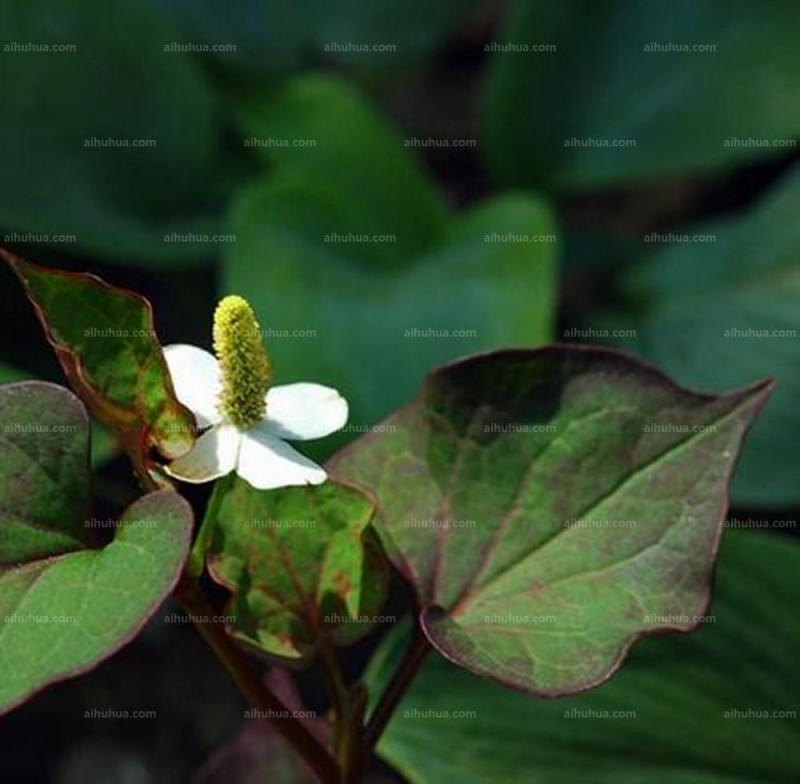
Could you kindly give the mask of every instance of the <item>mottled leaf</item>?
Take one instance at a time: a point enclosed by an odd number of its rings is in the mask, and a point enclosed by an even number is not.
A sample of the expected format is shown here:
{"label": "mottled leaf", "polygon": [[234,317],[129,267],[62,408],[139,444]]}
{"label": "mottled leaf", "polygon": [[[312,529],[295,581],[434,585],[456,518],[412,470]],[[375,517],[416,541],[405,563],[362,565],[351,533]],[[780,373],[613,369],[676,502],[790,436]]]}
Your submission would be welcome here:
{"label": "mottled leaf", "polygon": [[356,641],[369,632],[382,605],[386,588],[386,573],[377,541],[371,540],[372,502],[361,492],[330,481],[318,486],[290,487],[272,491],[259,491],[238,478],[232,490],[225,496],[208,553],[209,570],[213,578],[232,592],[225,614],[236,617],[231,630],[235,638],[266,653],[294,660],[309,659],[323,636],[342,646]]}
{"label": "mottled leaf", "polygon": [[154,446],[165,458],[175,458],[187,452],[194,442],[195,421],[192,413],[178,402],[154,327],[152,310],[148,301],[133,292],[113,286],[92,275],[49,270],[14,257],[0,250],[0,254],[11,266],[24,286],[72,388],[80,395],[93,417],[106,424],[118,435],[140,476],[146,482],[154,464],[148,452]]}
{"label": "mottled leaf", "polygon": [[555,697],[599,684],[618,668],[632,643],[641,635],[663,629],[692,630],[691,617],[702,613],[708,601],[710,577],[726,508],[729,478],[746,429],[768,396],[769,382],[723,396],[702,395],[683,390],[658,371],[626,355],[599,349],[554,346],[535,351],[502,351],[467,359],[432,373],[415,402],[386,420],[383,430],[365,436],[332,460],[331,474],[371,491],[381,501],[376,525],[391,558],[413,586],[421,605],[421,623],[430,640],[445,656],[471,670],[535,694]]}
{"label": "mottled leaf", "polygon": [[65,389],[41,382],[25,382],[0,388],[0,610],[0,712],[7,711],[50,684],[87,671],[131,640],[176,584],[191,538],[192,514],[189,505],[177,494],[166,490],[142,497],[124,512],[109,542],[107,522],[90,516],[88,480],[88,419],[81,402]]}

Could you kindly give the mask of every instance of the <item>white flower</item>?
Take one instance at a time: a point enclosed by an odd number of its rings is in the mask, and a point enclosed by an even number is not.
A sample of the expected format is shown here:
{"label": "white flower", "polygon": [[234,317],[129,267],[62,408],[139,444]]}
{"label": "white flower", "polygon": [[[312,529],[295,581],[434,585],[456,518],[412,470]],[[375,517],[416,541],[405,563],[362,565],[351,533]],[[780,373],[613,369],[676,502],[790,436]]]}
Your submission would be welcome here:
{"label": "white flower", "polygon": [[165,468],[169,474],[185,482],[198,483],[212,481],[233,471],[257,489],[272,489],[290,485],[320,484],[328,478],[324,469],[302,455],[284,441],[321,438],[343,428],[348,418],[348,403],[335,389],[314,383],[297,383],[269,388],[266,394],[266,415],[259,421],[244,428],[228,422],[218,406],[222,389],[222,372],[218,361],[212,354],[192,345],[173,345],[165,348],[164,353],[178,399],[195,414],[199,428],[210,427],[199,438],[191,451]]}

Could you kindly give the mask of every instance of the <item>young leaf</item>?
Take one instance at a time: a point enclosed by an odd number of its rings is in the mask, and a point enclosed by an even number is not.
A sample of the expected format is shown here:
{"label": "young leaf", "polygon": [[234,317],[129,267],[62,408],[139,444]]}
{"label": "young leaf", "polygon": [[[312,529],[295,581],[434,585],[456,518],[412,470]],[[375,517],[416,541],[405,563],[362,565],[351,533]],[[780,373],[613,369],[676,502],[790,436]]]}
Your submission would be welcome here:
{"label": "young leaf", "polygon": [[88,419],[81,402],[65,389],[41,382],[25,382],[0,388],[0,536],[0,663],[5,677],[0,681],[0,712],[8,711],[49,684],[86,672],[132,639],[175,585],[189,548],[192,524],[191,508],[177,493],[163,491],[144,496],[126,510],[109,543],[99,548],[98,522],[89,517],[88,460]]}
{"label": "young leaf", "polygon": [[[800,636],[796,609],[800,601],[800,546],[773,536],[744,531],[728,531],[723,539],[713,600],[701,629],[688,637],[661,636],[641,641],[624,667],[606,686],[561,700],[533,700],[475,676],[435,655],[426,662],[381,740],[379,752],[413,784],[438,784],[454,780],[467,784],[570,784],[588,780],[595,784],[751,784],[784,783],[796,781],[800,723],[798,719]],[[371,693],[378,694],[384,689],[404,648],[403,634],[392,634],[373,659],[366,680]],[[459,748],[459,755],[442,754],[442,749]]]}
{"label": "young leaf", "polygon": [[710,578],[727,502],[727,484],[745,432],[769,393],[769,382],[721,397],[684,391],[660,372],[628,356],[607,350],[553,346],[534,351],[501,351],[463,360],[431,374],[416,401],[389,418],[380,432],[368,434],[332,460],[331,474],[371,491],[381,501],[376,526],[393,561],[414,587],[421,606],[420,622],[436,649],[466,668],[537,695],[558,696],[594,686],[614,673],[637,637],[662,629],[692,630],[694,623],[670,620],[670,616],[699,616],[708,603]]}
{"label": "young leaf", "polygon": [[369,632],[386,596],[386,572],[377,542],[370,540],[373,503],[361,492],[330,481],[318,486],[290,487],[268,492],[256,490],[238,478],[223,502],[209,551],[208,569],[214,579],[233,593],[225,611],[236,618],[231,631],[235,638],[268,654],[299,661],[309,659],[323,636],[342,646],[354,642]]}
{"label": "young leaf", "polygon": [[130,291],[112,286],[92,275],[49,270],[11,255],[0,249],[0,256],[6,260],[22,282],[69,381],[95,418],[108,425],[118,435],[142,480],[150,484],[149,471],[155,466],[148,453],[153,446],[166,458],[176,458],[187,452],[194,442],[195,421],[192,413],[178,402],[154,327],[151,305],[144,298]]}

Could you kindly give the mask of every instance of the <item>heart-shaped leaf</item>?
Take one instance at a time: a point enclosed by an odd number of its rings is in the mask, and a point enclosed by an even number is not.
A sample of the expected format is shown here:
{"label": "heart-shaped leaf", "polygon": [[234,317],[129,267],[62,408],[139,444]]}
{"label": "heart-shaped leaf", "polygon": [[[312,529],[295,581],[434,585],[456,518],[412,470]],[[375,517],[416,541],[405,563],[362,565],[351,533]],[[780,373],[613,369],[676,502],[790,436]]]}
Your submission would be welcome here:
{"label": "heart-shaped leaf", "polygon": [[331,474],[371,491],[381,501],[376,526],[393,562],[413,585],[421,606],[421,622],[429,639],[445,656],[471,670],[532,693],[549,696],[568,694],[600,683],[619,667],[629,647],[641,635],[663,629],[691,630],[708,602],[710,578],[727,503],[727,485],[744,433],[769,394],[769,382],[720,397],[684,391],[659,372],[626,355],[599,349],[554,346],[535,351],[502,351],[464,360],[431,374],[416,401],[385,421],[381,431],[368,434],[332,460]]}
{"label": "heart-shaped leaf", "polygon": [[62,245],[73,255],[84,253],[149,265],[209,259],[211,237],[219,231],[219,214],[229,187],[230,167],[224,153],[218,104],[194,54],[176,47],[176,32],[130,0],[120,0],[110,15],[102,0],[40,0],[8,0],[0,5],[0,27],[3,31],[3,76],[0,87],[3,121],[0,132],[0,223],[27,242]]}
{"label": "heart-shaped leaf", "polygon": [[[589,780],[594,784],[770,784],[788,784],[797,780],[797,750],[800,740],[797,700],[800,690],[797,663],[800,652],[800,628],[796,621],[800,592],[800,548],[786,540],[751,532],[729,531],[723,539],[713,600],[702,628],[689,637],[661,636],[639,642],[622,670],[602,688],[556,701],[532,700],[455,667],[437,655],[428,660],[396,712],[381,741],[378,751],[413,784],[437,784],[454,781],[470,784],[566,784]],[[376,655],[366,679],[372,694],[381,693],[402,655],[403,635],[394,634]],[[459,754],[442,754],[442,749],[458,748]]]}
{"label": "heart-shaped leaf", "polygon": [[724,3],[697,3],[690,0],[561,0],[516,0],[507,27],[499,39],[511,45],[497,54],[490,80],[484,120],[486,160],[494,174],[505,184],[562,189],[607,187],[640,178],[700,172],[770,156],[785,155],[800,132],[800,64],[794,48],[800,32],[800,17],[791,3],[734,0]]}
{"label": "heart-shaped leaf", "polygon": [[[361,233],[370,236],[385,234],[391,225],[392,238],[364,251],[382,265],[401,265],[409,256],[423,252],[441,239],[450,215],[434,182],[424,171],[420,160],[404,145],[400,133],[381,116],[348,81],[328,75],[313,74],[291,79],[281,86],[245,94],[236,102],[247,144],[282,174],[297,173],[309,187],[322,189],[316,197],[335,196],[330,206],[338,212],[353,214]],[[289,223],[291,228],[300,216],[295,215]]]}
{"label": "heart-shaped leaf", "polygon": [[357,93],[333,78],[314,76],[296,80],[269,100],[251,96],[242,104],[247,132],[261,138],[317,141],[313,147],[262,148],[276,170],[243,192],[233,211],[231,228],[239,240],[226,253],[225,285],[228,290],[246,292],[266,329],[266,342],[281,382],[316,379],[345,391],[351,406],[351,423],[344,432],[362,432],[408,398],[430,368],[474,350],[507,345],[529,345],[550,340],[554,305],[556,236],[549,205],[531,196],[510,195],[487,202],[449,225],[439,197],[400,138]]}
{"label": "heart-shaped leaf", "polygon": [[800,299],[800,168],[794,170],[754,209],[740,219],[720,221],[688,229],[687,236],[713,236],[714,243],[680,242],[656,252],[631,269],[623,280],[627,311],[613,316],[633,337],[620,341],[691,384],[718,389],[745,383],[748,378],[775,373],[780,381],[769,407],[754,428],[733,485],[733,498],[740,504],[752,507],[796,505],[800,500],[800,414],[797,402],[800,395],[800,314],[797,304]]}
{"label": "heart-shaped leaf", "polygon": [[131,640],[176,584],[191,538],[192,514],[189,505],[177,494],[166,490],[142,497],[123,514],[111,542],[99,547],[106,523],[90,517],[88,479],[88,418],[81,402],[65,389],[41,382],[26,382],[0,387],[0,607],[0,663],[4,676],[0,684],[0,713],[11,709],[47,685],[87,671]]}
{"label": "heart-shaped leaf", "polygon": [[118,436],[143,481],[150,483],[150,470],[155,466],[149,455],[150,448],[155,446],[166,458],[177,458],[190,450],[195,438],[195,421],[192,413],[178,402],[154,327],[152,310],[148,301],[133,292],[112,286],[92,275],[49,270],[14,257],[0,249],[0,256],[6,259],[23,284],[72,388],[80,395],[94,417],[109,426]]}
{"label": "heart-shaped leaf", "polygon": [[362,492],[330,481],[318,486],[290,487],[268,492],[254,489],[246,482],[238,479],[223,499],[208,553],[208,569],[213,578],[233,593],[225,611],[236,619],[230,630],[236,639],[265,653],[302,662],[312,656],[323,636],[342,646],[356,641],[370,631],[385,599],[386,573],[378,542],[370,539],[370,523],[374,510],[372,502]]}

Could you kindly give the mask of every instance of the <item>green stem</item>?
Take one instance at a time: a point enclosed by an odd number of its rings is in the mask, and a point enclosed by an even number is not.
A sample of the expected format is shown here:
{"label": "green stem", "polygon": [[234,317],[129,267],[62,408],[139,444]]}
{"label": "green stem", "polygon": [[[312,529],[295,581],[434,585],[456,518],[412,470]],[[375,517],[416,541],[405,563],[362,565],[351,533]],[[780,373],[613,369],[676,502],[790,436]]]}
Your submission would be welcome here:
{"label": "green stem", "polygon": [[186,565],[186,571],[189,576],[196,579],[202,575],[205,565],[205,558],[219,515],[220,508],[225,495],[233,486],[235,475],[233,472],[220,478],[215,483],[206,510]]}
{"label": "green stem", "polygon": [[314,771],[323,784],[340,784],[341,780],[337,764],[328,751],[270,690],[264,682],[253,660],[233,644],[223,625],[215,620],[215,611],[200,590],[194,578],[185,572],[175,593],[193,620],[198,630],[223,664],[237,686],[253,707],[261,711],[276,715],[270,721],[275,729],[292,745]]}

